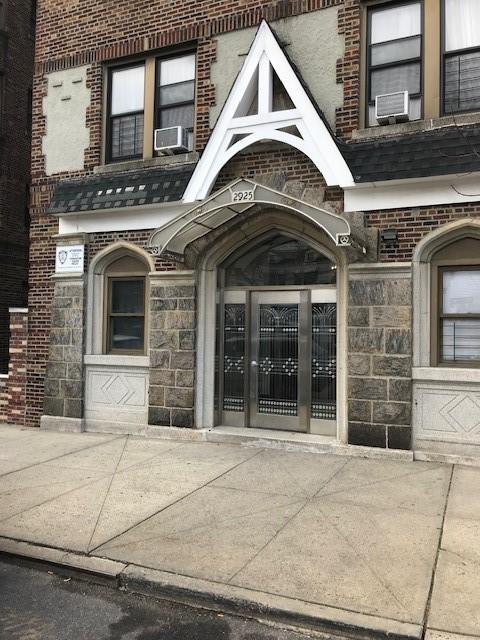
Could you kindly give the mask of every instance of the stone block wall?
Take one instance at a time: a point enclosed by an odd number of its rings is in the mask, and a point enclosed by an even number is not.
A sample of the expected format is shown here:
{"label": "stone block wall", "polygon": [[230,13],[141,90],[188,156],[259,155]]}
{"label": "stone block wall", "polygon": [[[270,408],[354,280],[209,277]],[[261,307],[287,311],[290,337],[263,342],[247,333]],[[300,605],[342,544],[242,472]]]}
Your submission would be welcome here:
{"label": "stone block wall", "polygon": [[348,333],[348,410],[349,444],[398,449],[409,449],[411,444],[411,425],[412,315],[412,287],[410,278],[399,278],[384,276],[358,278],[358,274],[349,284]]}
{"label": "stone block wall", "polygon": [[83,418],[83,398],[84,394],[83,373],[84,315],[84,276],[73,278],[60,278],[56,280],[52,308],[49,355],[48,359],[45,382],[44,415],[67,418],[79,420]]}
{"label": "stone block wall", "polygon": [[151,278],[150,295],[150,368],[149,399],[149,424],[155,426],[194,427],[194,381],[195,359],[195,285],[193,273],[186,272],[160,274]]}

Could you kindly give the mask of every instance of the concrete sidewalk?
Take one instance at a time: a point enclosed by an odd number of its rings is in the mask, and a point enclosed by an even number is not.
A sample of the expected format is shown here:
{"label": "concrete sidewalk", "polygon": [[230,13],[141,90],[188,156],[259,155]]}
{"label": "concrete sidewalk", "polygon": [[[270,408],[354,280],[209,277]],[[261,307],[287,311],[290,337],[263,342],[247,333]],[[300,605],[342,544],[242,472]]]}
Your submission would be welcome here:
{"label": "concrete sidewalk", "polygon": [[[69,564],[94,562],[88,557],[114,560],[103,564],[134,589],[168,594],[189,593],[221,602],[249,603],[253,610],[285,612],[290,619],[317,620],[326,627],[389,633],[399,636],[420,638],[426,629],[428,640],[460,639],[452,634],[480,636],[480,469],[429,463],[363,459],[224,444],[165,441],[111,435],[51,433],[0,426],[0,550],[36,555],[40,546],[62,551],[44,550],[44,557],[63,558]],[[34,547],[11,541],[33,542]]]}

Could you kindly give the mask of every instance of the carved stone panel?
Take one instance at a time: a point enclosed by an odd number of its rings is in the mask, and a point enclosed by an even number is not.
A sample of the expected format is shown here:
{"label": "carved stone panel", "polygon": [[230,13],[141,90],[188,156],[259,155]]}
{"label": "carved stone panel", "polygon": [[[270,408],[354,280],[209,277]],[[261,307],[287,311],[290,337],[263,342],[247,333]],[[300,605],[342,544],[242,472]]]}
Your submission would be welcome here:
{"label": "carved stone panel", "polygon": [[468,384],[461,385],[444,382],[430,382],[414,382],[414,407],[413,424],[415,441],[424,440],[430,440],[461,443],[462,444],[480,444],[480,385]]}
{"label": "carved stone panel", "polygon": [[148,409],[148,387],[149,379],[148,368],[123,368],[116,366],[86,366],[86,401],[85,416],[87,420],[112,421],[116,423],[122,423],[142,425],[147,425]]}

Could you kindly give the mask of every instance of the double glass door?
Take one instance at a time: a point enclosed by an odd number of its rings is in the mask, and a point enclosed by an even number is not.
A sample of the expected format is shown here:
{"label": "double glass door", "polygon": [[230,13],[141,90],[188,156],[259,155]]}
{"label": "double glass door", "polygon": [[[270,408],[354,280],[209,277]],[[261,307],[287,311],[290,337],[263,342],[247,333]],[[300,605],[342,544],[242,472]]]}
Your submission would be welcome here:
{"label": "double glass door", "polygon": [[220,334],[217,383],[220,420],[221,424],[299,431],[308,431],[331,435],[336,434],[336,309],[335,288],[313,289],[299,290],[224,290],[219,321]]}

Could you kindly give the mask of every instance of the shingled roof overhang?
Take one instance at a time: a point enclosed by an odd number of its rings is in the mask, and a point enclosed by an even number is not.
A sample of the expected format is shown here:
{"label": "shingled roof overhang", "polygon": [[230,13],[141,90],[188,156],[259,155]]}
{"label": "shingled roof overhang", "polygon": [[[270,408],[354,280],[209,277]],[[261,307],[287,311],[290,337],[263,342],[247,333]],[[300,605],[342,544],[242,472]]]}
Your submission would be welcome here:
{"label": "shingled roof overhang", "polygon": [[345,143],[337,141],[339,148],[347,162],[352,173],[356,184],[460,174],[465,174],[480,171],[480,125],[475,125],[440,127],[432,130],[357,142]]}
{"label": "shingled roof overhang", "polygon": [[157,205],[181,201],[195,165],[189,164],[170,167],[158,167],[144,170],[102,174],[98,174],[79,180],[65,180],[58,183],[48,210],[50,214],[63,215],[112,210],[150,205]]}

